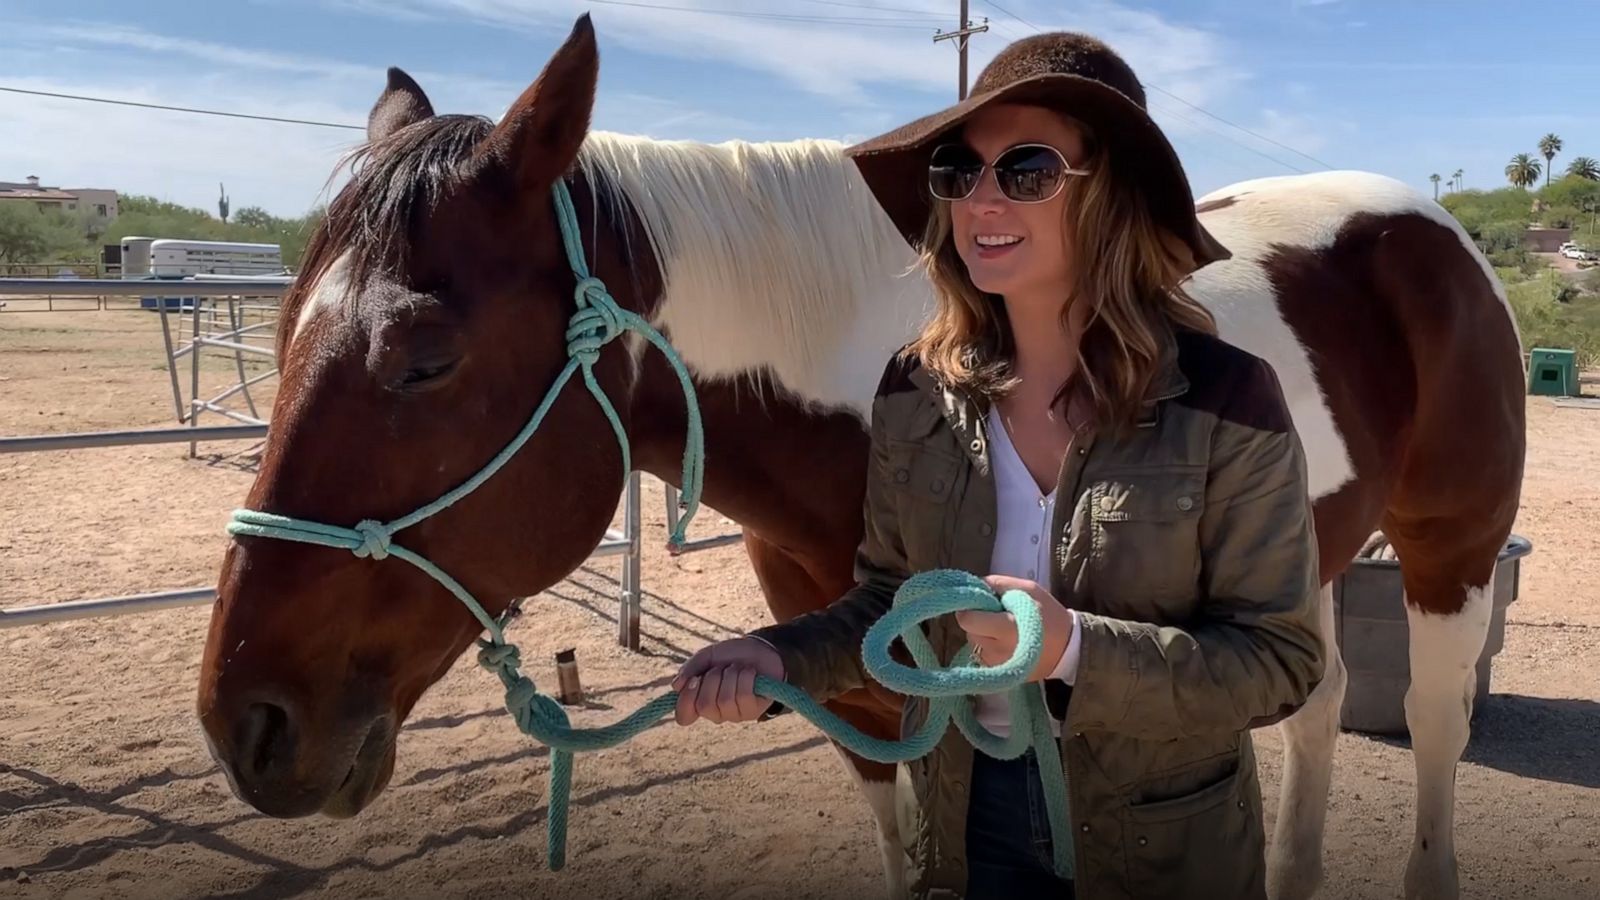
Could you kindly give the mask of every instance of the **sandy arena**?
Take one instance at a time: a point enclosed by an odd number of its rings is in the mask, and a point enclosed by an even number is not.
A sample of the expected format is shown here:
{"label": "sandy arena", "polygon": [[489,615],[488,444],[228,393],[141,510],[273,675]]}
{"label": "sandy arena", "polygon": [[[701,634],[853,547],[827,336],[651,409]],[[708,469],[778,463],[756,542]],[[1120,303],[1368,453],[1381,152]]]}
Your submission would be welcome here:
{"label": "sandy arena", "polygon": [[[544,845],[546,753],[512,725],[494,678],[467,656],[424,697],[400,737],[396,772],[389,789],[355,820],[270,820],[235,799],[206,751],[193,708],[208,610],[188,609],[0,631],[0,898],[537,897],[877,897],[883,881],[869,811],[828,744],[798,716],[762,725],[659,727],[623,747],[578,758],[568,869],[547,872]],[[1457,838],[1465,897],[1526,899],[1600,896],[1600,437],[1600,409],[1562,408],[1545,398],[1528,398],[1529,454],[1518,532],[1532,541],[1492,688],[1458,775]],[[225,540],[223,525],[251,481],[241,443],[204,445],[198,461],[181,445],[0,456],[0,608],[214,583]],[[660,483],[645,480],[644,653],[628,654],[615,641],[617,559],[597,559],[528,605],[512,633],[541,688],[554,690],[553,652],[575,646],[592,708],[574,716],[581,725],[609,722],[663,690],[679,663],[698,646],[767,621],[755,580],[738,546],[667,558]],[[0,436],[174,424],[158,325],[151,312],[0,313]],[[1325,850],[1326,897],[1397,898],[1412,832],[1413,768],[1406,742],[1341,735]],[[1270,828],[1280,770],[1278,733],[1257,733]],[[730,522],[706,510],[691,536],[732,530]],[[230,366],[211,361],[202,391],[232,383]]]}

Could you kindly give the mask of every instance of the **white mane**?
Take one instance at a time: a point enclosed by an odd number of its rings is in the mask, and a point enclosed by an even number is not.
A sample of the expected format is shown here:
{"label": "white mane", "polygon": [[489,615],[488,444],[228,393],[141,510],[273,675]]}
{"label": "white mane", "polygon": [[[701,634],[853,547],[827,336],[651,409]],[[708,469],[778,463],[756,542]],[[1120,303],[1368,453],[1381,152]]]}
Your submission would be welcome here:
{"label": "white mane", "polygon": [[912,336],[933,305],[930,287],[914,266],[915,254],[877,204],[839,142],[815,140],[767,143],[732,141],[715,145],[593,132],[578,160],[590,184],[607,184],[619,191],[642,221],[665,279],[665,295],[655,318],[696,376],[702,379],[768,378],[803,401],[824,407],[853,409],[865,420],[880,375],[890,356]]}

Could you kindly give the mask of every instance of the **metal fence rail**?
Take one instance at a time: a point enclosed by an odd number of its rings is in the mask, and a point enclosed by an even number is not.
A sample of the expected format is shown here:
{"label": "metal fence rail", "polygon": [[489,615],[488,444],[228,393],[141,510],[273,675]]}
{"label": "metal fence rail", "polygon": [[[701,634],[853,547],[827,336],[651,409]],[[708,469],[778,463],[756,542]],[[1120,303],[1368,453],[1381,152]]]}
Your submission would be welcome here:
{"label": "metal fence rail", "polygon": [[177,300],[195,297],[253,297],[278,296],[294,281],[291,276],[274,277],[205,279],[201,280],[152,278],[146,279],[46,279],[0,278],[0,297],[44,296],[90,298],[97,297],[147,297]]}
{"label": "metal fence rail", "polygon": [[52,434],[15,437],[0,437],[0,454],[111,447],[203,441],[264,438],[267,433],[267,424],[248,424],[233,426],[211,426],[191,428],[162,428]]}

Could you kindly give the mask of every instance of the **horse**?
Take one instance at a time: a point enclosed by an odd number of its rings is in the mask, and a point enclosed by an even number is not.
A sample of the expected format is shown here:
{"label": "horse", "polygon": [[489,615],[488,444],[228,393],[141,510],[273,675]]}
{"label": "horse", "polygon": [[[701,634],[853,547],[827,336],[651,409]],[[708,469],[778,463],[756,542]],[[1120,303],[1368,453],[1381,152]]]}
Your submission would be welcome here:
{"label": "horse", "polygon": [[[836,141],[680,143],[589,130],[600,65],[594,30],[585,15],[501,119],[437,113],[416,81],[391,68],[348,182],[335,196],[280,310],[280,388],[258,473],[245,501],[248,508],[333,524],[403,515],[451,490],[507,445],[568,361],[566,330],[577,287],[550,199],[558,181],[569,189],[587,262],[622,307],[659,327],[692,374],[704,431],[704,502],[735,519],[772,616],[781,621],[824,606],[851,586],[867,466],[869,403],[885,363],[910,339],[935,302],[915,258]],[[1234,255],[1195,272],[1185,287],[1215,314],[1222,337],[1266,359],[1277,371],[1306,450],[1321,569],[1327,670],[1304,706],[1281,723],[1286,763],[1267,866],[1274,898],[1310,897],[1322,880],[1322,842],[1345,673],[1336,642],[1329,583],[1379,531],[1401,559],[1413,676],[1404,702],[1416,764],[1415,832],[1403,883],[1409,897],[1455,897],[1454,772],[1469,737],[1475,669],[1490,621],[1493,573],[1518,507],[1525,447],[1522,342],[1497,277],[1464,231],[1437,205],[1395,180],[1353,171],[1243,181],[1197,200],[1205,225]],[[439,583],[396,561],[242,535],[225,548],[199,679],[196,708],[210,749],[238,798],[270,816],[354,816],[380,794],[394,770],[396,732],[419,698],[473,642],[482,627]],[[538,433],[481,489],[399,535],[406,546],[451,573],[494,615],[570,575],[602,539],[627,476],[613,426],[593,398],[574,386],[556,396]],[[676,485],[689,408],[664,357],[631,338],[598,353],[591,375],[613,403],[635,467]],[[874,814],[889,892],[905,888],[896,768],[841,754]],[[830,702],[831,709],[870,735],[897,737],[899,698],[875,685]]]}

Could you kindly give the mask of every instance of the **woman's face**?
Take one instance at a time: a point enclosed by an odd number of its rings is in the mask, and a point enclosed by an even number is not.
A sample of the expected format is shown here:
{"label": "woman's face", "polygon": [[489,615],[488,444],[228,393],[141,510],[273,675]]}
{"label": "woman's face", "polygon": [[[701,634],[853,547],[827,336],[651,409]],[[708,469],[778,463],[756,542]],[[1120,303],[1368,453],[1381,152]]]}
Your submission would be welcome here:
{"label": "woman's face", "polygon": [[[1028,203],[1015,202],[1000,191],[993,169],[986,169],[970,197],[951,203],[952,230],[958,253],[968,269],[970,280],[981,291],[1006,296],[1011,302],[1028,297],[1054,298],[1059,303],[1067,291],[1072,264],[1071,237],[1065,214],[1066,192],[1064,187],[1046,202]],[[1060,152],[1069,166],[1083,166],[1085,153],[1081,131],[1057,113],[1037,106],[997,105],[982,109],[967,122],[961,141],[990,166],[1008,149],[1024,143],[1047,144]],[[1062,173],[1061,179],[1077,177]]]}

